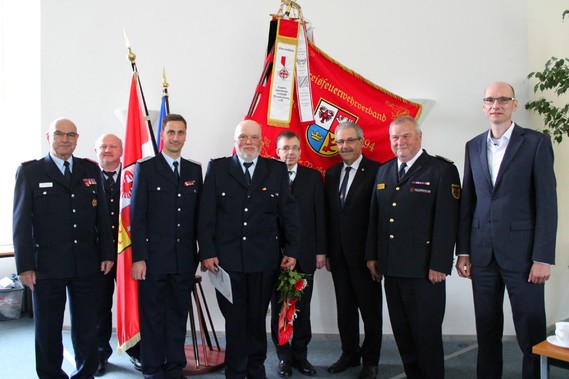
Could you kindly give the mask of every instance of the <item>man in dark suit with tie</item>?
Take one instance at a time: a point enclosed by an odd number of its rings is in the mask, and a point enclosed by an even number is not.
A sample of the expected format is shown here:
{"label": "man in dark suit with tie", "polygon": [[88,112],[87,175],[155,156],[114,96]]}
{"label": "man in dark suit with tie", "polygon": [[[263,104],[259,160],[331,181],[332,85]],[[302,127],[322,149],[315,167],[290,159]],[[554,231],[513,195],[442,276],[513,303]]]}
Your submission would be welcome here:
{"label": "man in dark suit with tie", "polygon": [[[331,373],[338,373],[359,365],[361,359],[364,363],[358,378],[363,379],[374,379],[377,375],[382,336],[382,293],[380,284],[374,281],[366,266],[365,253],[372,189],[379,163],[368,159],[362,155],[363,141],[363,132],[359,126],[352,122],[345,122],[336,126],[335,139],[343,161],[327,170],[325,180],[325,191],[328,213],[328,267],[332,274],[336,297],[338,325],[342,347],[342,356],[327,369]],[[364,341],[360,348],[359,339],[359,312],[364,324]]]}
{"label": "man in dark suit with tie", "polygon": [[[297,203],[288,188],[289,176],[285,164],[277,160],[259,157],[262,143],[261,127],[255,121],[245,120],[237,125],[234,136],[235,155],[210,161],[206,175],[200,209],[199,240],[202,268],[215,273],[218,265],[229,273],[234,301],[230,302],[217,291],[218,304],[225,319],[226,343],[225,362],[226,366],[225,377],[232,378],[266,379],[265,363],[267,346],[265,320],[267,309],[274,290],[279,268],[294,268],[299,252],[300,229]],[[279,224],[285,237],[285,256],[280,257]]]}
{"label": "man in dark suit with tie", "polygon": [[170,114],[163,119],[161,135],[164,145],[162,152],[149,159],[139,161],[135,169],[131,206],[133,278],[139,281],[139,298],[142,372],[145,378],[159,379],[184,378],[182,371],[186,364],[185,350],[186,327],[197,262],[197,225],[199,200],[202,188],[202,175],[201,166],[181,157],[181,152],[186,140],[187,124],[182,115]]}
{"label": "man in dark suit with tie", "polygon": [[442,328],[446,298],[445,279],[452,269],[459,214],[460,184],[458,171],[452,163],[443,158],[431,156],[421,149],[422,133],[416,120],[409,116],[402,116],[391,122],[389,133],[392,150],[396,157],[380,167],[375,182],[370,213],[366,253],[367,265],[374,279],[380,282],[383,275],[385,291],[393,333],[401,356],[407,378],[439,379],[444,377],[444,354],[442,338]]}
{"label": "man in dark suit with tie", "polygon": [[[116,253],[117,245],[119,214],[120,188],[119,180],[121,176],[121,157],[123,153],[123,147],[121,139],[117,136],[111,133],[102,135],[98,138],[95,144],[95,152],[97,156],[100,168],[103,174],[103,181],[111,225],[113,242],[113,247]],[[115,267],[106,275],[101,275],[100,290],[100,300],[97,318],[97,331],[99,359],[99,366],[96,373],[97,376],[103,375],[106,371],[108,360],[113,351],[110,345],[110,340],[112,333],[112,318],[113,296],[115,287],[116,271],[116,267]],[[135,368],[140,372],[142,368],[139,359],[139,344],[128,349],[126,353],[130,356]]]}
{"label": "man in dark suit with tie", "polygon": [[69,378],[62,369],[63,347],[61,334],[67,295],[69,300],[72,329],[71,333],[76,365],[72,378],[90,378],[96,372],[98,364],[96,325],[97,300],[100,271],[107,275],[114,265],[115,254],[112,248],[112,238],[101,174],[95,162],[73,156],[79,136],[76,126],[71,120],[63,118],[52,122],[46,135],[51,148],[50,153],[41,159],[24,163],[18,168],[14,196],[13,237],[17,269],[22,283],[31,289],[34,305],[36,369],[39,378]]}
{"label": "man in dark suit with tie", "polygon": [[301,155],[300,138],[295,132],[288,130],[277,135],[277,154],[282,162],[286,163],[289,174],[289,180],[291,191],[297,202],[300,215],[300,254],[297,259],[296,270],[301,273],[310,274],[307,278],[308,285],[304,290],[301,298],[296,304],[297,316],[294,322],[294,331],[291,342],[278,346],[278,321],[282,303],[278,303],[278,292],[274,295],[271,304],[271,333],[279,359],[278,374],[284,378],[292,375],[291,366],[296,368],[300,373],[310,376],[315,375],[316,371],[307,358],[307,347],[311,339],[310,304],[313,291],[314,275],[315,269],[324,267],[326,258],[325,212],[324,193],[322,176],[320,172],[298,164]]}
{"label": "man in dark suit with tie", "polygon": [[502,81],[487,86],[483,101],[483,110],[490,123],[490,129],[467,142],[464,173],[456,267],[460,276],[470,278],[472,282],[478,344],[477,378],[499,378],[502,374],[502,345],[504,288],[508,291],[518,343],[523,353],[522,378],[535,378],[539,377],[539,357],[532,353],[532,347],[546,338],[546,321],[544,301],[544,286],[550,275],[551,265],[555,263],[555,248],[557,224],[557,209],[556,182],[553,165],[553,153],[550,137],[534,130],[523,128],[512,121],[512,113],[517,109],[518,103],[512,86]]}

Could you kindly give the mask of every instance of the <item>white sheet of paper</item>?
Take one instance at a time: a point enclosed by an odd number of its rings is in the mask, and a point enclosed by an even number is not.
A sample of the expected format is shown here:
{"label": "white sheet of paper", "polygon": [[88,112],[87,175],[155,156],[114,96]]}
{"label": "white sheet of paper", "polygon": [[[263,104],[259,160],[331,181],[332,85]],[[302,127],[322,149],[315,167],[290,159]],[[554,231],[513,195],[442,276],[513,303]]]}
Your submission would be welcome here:
{"label": "white sheet of paper", "polygon": [[232,291],[230,277],[228,273],[219,266],[219,271],[215,273],[208,271],[208,276],[209,274],[210,281],[214,286],[229,302],[233,304]]}

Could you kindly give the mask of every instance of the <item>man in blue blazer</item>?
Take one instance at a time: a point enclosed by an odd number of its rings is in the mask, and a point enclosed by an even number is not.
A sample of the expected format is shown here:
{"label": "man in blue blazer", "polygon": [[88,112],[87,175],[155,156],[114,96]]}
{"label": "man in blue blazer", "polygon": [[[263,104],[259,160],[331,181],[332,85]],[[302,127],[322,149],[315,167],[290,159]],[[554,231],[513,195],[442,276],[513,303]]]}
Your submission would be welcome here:
{"label": "man in blue blazer", "polygon": [[[379,163],[368,159],[362,154],[363,144],[363,132],[357,124],[350,122],[345,122],[338,125],[335,131],[335,139],[343,161],[327,170],[325,180],[325,197],[328,211],[327,233],[329,240],[328,249],[328,267],[332,274],[336,298],[338,325],[342,348],[342,353],[339,359],[328,368],[329,373],[340,373],[351,367],[359,366],[363,360],[363,366],[358,379],[372,379],[377,376],[382,337],[382,293],[380,284],[374,281],[366,265],[365,254],[372,190]],[[359,317],[360,313],[364,324],[364,340],[360,347]]]}
{"label": "man in blue blazer", "polygon": [[466,143],[466,150],[458,243],[457,248],[458,259],[456,267],[460,276],[472,279],[478,343],[477,373],[479,378],[500,378],[502,373],[502,358],[503,308],[504,288],[508,290],[518,342],[523,354],[522,378],[535,378],[539,376],[539,358],[531,353],[533,345],[546,339],[546,322],[544,300],[544,284],[550,277],[550,265],[555,264],[555,247],[557,224],[556,178],[554,174],[552,145],[549,137],[533,130],[524,128],[512,122],[512,113],[517,109],[518,103],[512,86],[502,81],[487,86],[483,101],[483,109],[490,123],[490,129]]}
{"label": "man in blue blazer", "polygon": [[277,154],[281,160],[286,163],[289,174],[289,186],[298,204],[301,228],[300,235],[300,254],[297,259],[296,271],[310,275],[307,279],[308,285],[304,290],[301,298],[296,304],[297,316],[294,322],[294,332],[291,341],[283,345],[278,345],[278,321],[282,303],[277,303],[278,299],[276,292],[271,303],[271,332],[279,361],[277,371],[280,376],[285,377],[292,375],[291,367],[295,367],[301,374],[311,376],[317,372],[307,358],[307,348],[312,336],[310,316],[310,305],[313,289],[315,269],[324,267],[326,258],[326,226],[323,181],[322,174],[318,171],[298,164],[301,155],[300,138],[296,133],[287,130],[277,135]]}
{"label": "man in blue blazer", "polygon": [[154,157],[138,162],[135,171],[131,204],[133,278],[139,281],[140,339],[142,371],[145,378],[160,379],[183,378],[182,371],[186,364],[185,350],[186,327],[197,262],[197,228],[198,208],[202,187],[202,175],[201,166],[181,157],[181,152],[186,140],[187,123],[181,115],[171,114],[163,118],[161,135],[164,145],[162,152]]}
{"label": "man in blue blazer", "polygon": [[41,159],[24,163],[18,168],[14,196],[13,237],[17,269],[21,282],[32,290],[34,306],[36,369],[39,378],[69,378],[62,369],[63,347],[61,333],[67,296],[69,300],[73,343],[76,365],[72,378],[90,378],[96,372],[98,364],[96,322],[100,273],[107,274],[112,269],[115,257],[102,178],[97,163],[73,156],[79,136],[76,126],[71,120],[63,118],[52,122],[46,135],[51,148],[49,154]]}
{"label": "man in blue blazer", "polygon": [[[232,304],[217,291],[217,298],[220,309],[225,319],[226,343],[225,361],[226,367],[225,374],[226,378],[266,379],[265,363],[267,346],[265,319],[267,310],[275,285],[280,266],[294,268],[299,252],[300,233],[298,207],[288,187],[289,176],[285,164],[277,160],[259,157],[263,143],[260,126],[255,121],[245,120],[237,125],[234,136],[235,155],[210,161],[206,175],[200,207],[199,240],[202,268],[216,273],[218,265],[230,275],[233,298]],[[285,256],[280,256],[279,225],[286,236]]]}

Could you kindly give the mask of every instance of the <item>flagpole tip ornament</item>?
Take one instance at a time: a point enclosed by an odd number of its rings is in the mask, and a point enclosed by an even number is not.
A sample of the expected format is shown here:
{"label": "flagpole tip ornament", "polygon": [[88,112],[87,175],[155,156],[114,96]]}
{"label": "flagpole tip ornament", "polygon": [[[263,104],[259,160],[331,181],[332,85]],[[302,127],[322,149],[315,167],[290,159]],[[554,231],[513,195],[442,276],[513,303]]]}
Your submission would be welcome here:
{"label": "flagpole tip ornament", "polygon": [[126,47],[127,47],[128,51],[128,59],[133,65],[136,59],[136,54],[132,51],[128,37],[125,29],[123,29],[123,33]]}
{"label": "flagpole tip ornament", "polygon": [[163,78],[162,87],[165,89],[167,89],[169,85],[168,81],[167,83],[165,68],[163,68]]}

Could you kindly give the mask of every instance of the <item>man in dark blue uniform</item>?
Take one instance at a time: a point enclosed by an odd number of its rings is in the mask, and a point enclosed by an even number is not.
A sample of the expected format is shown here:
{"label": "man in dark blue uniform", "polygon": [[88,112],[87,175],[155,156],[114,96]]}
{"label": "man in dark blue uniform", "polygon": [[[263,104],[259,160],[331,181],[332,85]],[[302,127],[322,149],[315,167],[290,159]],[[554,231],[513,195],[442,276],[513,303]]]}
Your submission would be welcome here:
{"label": "man in dark blue uniform", "polygon": [[21,282],[31,289],[34,305],[36,369],[39,378],[69,378],[62,369],[63,347],[61,334],[67,293],[69,301],[76,369],[71,378],[90,378],[97,371],[98,362],[96,328],[97,297],[100,273],[108,274],[113,267],[115,256],[112,246],[112,238],[101,174],[96,162],[72,156],[79,137],[76,126],[71,120],[63,118],[52,122],[46,136],[51,147],[50,153],[41,159],[24,163],[18,168],[14,195],[13,238],[17,268]]}
{"label": "man in dark blue uniform", "polygon": [[182,115],[170,114],[163,119],[161,137],[164,142],[163,151],[155,157],[140,161],[135,168],[131,207],[133,278],[139,281],[139,298],[142,372],[145,378],[160,379],[184,378],[182,371],[186,365],[185,348],[186,327],[197,262],[197,228],[198,204],[202,188],[202,175],[201,166],[181,157],[181,152],[186,140],[187,124]]}
{"label": "man in dark blue uniform", "polygon": [[[113,134],[104,134],[98,138],[95,144],[95,150],[103,176],[103,183],[106,195],[108,212],[112,230],[113,246],[116,253],[117,245],[118,228],[119,218],[119,211],[121,166],[121,158],[123,151],[122,141],[119,137]],[[112,318],[113,296],[115,285],[116,271],[116,267],[115,267],[106,275],[101,275],[100,288],[101,293],[99,307],[97,317],[97,330],[99,361],[99,366],[96,373],[99,376],[105,374],[108,360],[112,353],[112,348],[109,342],[112,334]],[[140,371],[141,367],[139,359],[139,343],[127,350],[127,354],[130,356],[135,368]]]}
{"label": "man in dark blue uniform", "polygon": [[[296,368],[300,373],[310,376],[315,375],[316,371],[307,358],[307,348],[312,336],[310,316],[310,304],[313,291],[314,280],[313,275],[316,268],[320,269],[325,266],[326,256],[326,228],[324,194],[322,173],[298,164],[301,155],[300,142],[299,136],[288,129],[277,136],[277,154],[281,160],[286,163],[289,174],[290,188],[298,204],[301,228],[300,235],[300,253],[297,259],[296,271],[310,275],[307,279],[308,285],[304,290],[301,298],[296,304],[297,316],[294,322],[294,333],[291,341],[283,345],[278,345],[278,320],[282,303],[277,303],[279,295],[276,291],[271,303],[271,333],[279,360],[277,371],[280,376],[287,377],[292,375],[291,366]],[[286,241],[281,240],[281,245]]]}
{"label": "man in dark blue uniform", "polygon": [[[297,204],[288,188],[289,176],[284,163],[276,160],[258,157],[263,143],[260,125],[251,120],[241,121],[235,130],[234,143],[236,154],[231,157],[212,160],[208,166],[200,209],[199,240],[202,267],[215,273],[217,264],[230,275],[233,298],[233,304],[217,292],[218,303],[225,320],[226,340],[225,377],[232,378],[266,379],[265,364],[267,345],[265,322],[266,313],[275,285],[280,263],[281,267],[294,267],[298,255],[300,232]],[[279,223],[286,237],[285,256],[280,258]]]}
{"label": "man in dark blue uniform", "polygon": [[444,355],[442,339],[442,326],[445,310],[445,277],[451,273],[454,250],[458,227],[460,187],[458,171],[452,163],[442,158],[431,156],[421,149],[422,133],[415,119],[403,115],[392,122],[389,131],[392,150],[397,157],[380,166],[376,177],[370,213],[366,253],[367,265],[374,279],[379,282],[383,276],[385,280],[384,287],[393,331],[407,378],[444,379]]}

